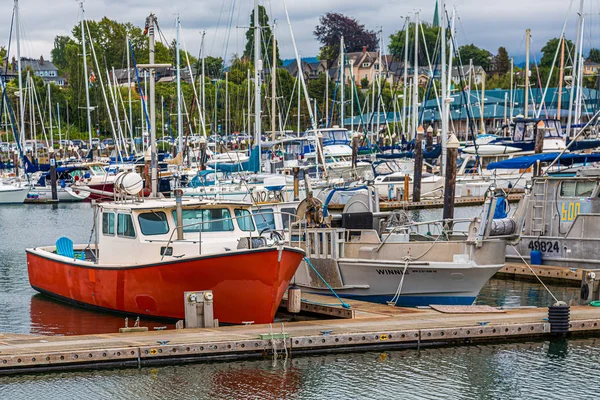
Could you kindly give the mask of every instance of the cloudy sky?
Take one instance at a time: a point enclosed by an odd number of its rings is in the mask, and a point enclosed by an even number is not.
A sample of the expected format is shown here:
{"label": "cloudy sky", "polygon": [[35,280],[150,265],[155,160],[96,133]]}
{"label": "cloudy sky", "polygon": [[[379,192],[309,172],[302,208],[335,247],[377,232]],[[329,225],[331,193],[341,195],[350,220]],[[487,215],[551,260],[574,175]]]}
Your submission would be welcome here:
{"label": "cloudy sky", "polygon": [[[148,12],[154,12],[165,35],[170,41],[174,36],[175,14],[179,13],[183,29],[183,39],[189,53],[198,54],[202,29],[206,31],[206,49],[208,54],[229,59],[234,54],[243,52],[245,41],[244,32],[254,0],[88,0],[85,5],[87,19],[99,19],[104,16],[123,22],[131,22],[141,27]],[[499,46],[505,46],[518,61],[523,59],[525,51],[525,29],[532,29],[532,48],[537,54],[549,38],[559,37],[564,20],[568,17],[567,36],[574,40],[576,25],[576,4],[569,13],[569,0],[447,0],[447,9],[457,9],[456,35],[459,45],[473,43],[494,53]],[[287,0],[289,12],[301,56],[312,56],[317,54],[319,46],[312,33],[320,16],[327,12],[339,12],[356,18],[372,30],[383,29],[386,47],[390,34],[402,29],[403,17],[419,11],[422,19],[431,22],[436,0]],[[20,0],[22,55],[49,58],[54,36],[69,34],[80,15],[78,4],[72,0]],[[272,19],[277,19],[281,58],[292,58],[294,54],[282,0],[261,0]],[[598,0],[585,5],[586,20],[585,47],[600,47],[600,5]],[[0,45],[7,46],[11,14],[12,0],[1,0],[0,13]]]}

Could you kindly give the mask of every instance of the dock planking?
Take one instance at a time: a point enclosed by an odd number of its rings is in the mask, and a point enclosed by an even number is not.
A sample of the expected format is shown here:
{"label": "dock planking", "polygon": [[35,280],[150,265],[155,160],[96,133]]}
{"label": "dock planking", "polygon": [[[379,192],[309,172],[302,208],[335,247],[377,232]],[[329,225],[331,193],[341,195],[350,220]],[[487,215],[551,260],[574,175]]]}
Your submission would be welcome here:
{"label": "dock planking", "polygon": [[[227,360],[282,355],[398,348],[416,348],[435,345],[462,345],[474,342],[508,341],[550,338],[550,330],[546,308],[508,310],[504,313],[444,314],[431,309],[410,309],[351,300],[353,317],[278,323],[270,325],[249,325],[202,329],[190,329],[69,336],[0,335],[0,374],[31,373],[58,370],[77,370],[107,367],[137,367],[217,360]],[[571,307],[570,333],[597,334],[600,330],[600,308],[588,307]],[[312,303],[322,303],[324,308],[342,308],[333,304],[331,297],[302,294]]]}
{"label": "dock planking", "polygon": [[546,283],[558,283],[576,286],[580,286],[582,279],[586,273],[585,269],[578,269],[566,267],[546,265],[530,265],[531,269],[524,264],[511,262],[506,262],[504,267],[496,273],[495,277],[508,277],[518,279],[523,279],[537,281],[536,275]]}

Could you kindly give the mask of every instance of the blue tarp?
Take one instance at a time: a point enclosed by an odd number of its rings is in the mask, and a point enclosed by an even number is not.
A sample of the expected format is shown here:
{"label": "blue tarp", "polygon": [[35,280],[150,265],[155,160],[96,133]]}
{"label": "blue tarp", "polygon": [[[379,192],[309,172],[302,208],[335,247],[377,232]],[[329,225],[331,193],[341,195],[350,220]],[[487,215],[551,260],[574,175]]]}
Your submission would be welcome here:
{"label": "blue tarp", "polygon": [[[488,170],[499,169],[526,169],[534,165],[538,160],[543,163],[549,163],[558,157],[560,153],[542,153],[509,159],[497,162],[490,163],[487,167]],[[570,165],[576,163],[588,163],[600,161],[600,154],[578,154],[566,153],[561,156],[557,163],[560,165]]]}

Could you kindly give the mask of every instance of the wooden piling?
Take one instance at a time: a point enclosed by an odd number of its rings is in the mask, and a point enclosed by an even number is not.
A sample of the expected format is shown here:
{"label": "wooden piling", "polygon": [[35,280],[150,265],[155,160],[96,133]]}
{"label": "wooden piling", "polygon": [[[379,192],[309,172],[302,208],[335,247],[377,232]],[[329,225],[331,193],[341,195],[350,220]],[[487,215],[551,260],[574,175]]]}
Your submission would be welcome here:
{"label": "wooden piling", "polygon": [[359,140],[359,135],[358,133],[354,133],[352,139],[352,167],[356,169],[357,163],[358,154]]}
{"label": "wooden piling", "polygon": [[421,198],[421,184],[423,164],[423,149],[422,144],[424,132],[423,126],[422,125],[417,129],[417,133],[415,141],[414,160],[413,187],[413,191],[412,202],[420,202]]}
{"label": "wooden piling", "polygon": [[49,153],[50,161],[49,159],[50,165],[50,171],[51,185],[51,189],[52,201],[58,201],[57,184],[57,180],[56,161],[54,151],[53,151]]}
{"label": "wooden piling", "polygon": [[542,153],[546,128],[543,121],[539,121],[537,125],[535,140],[535,144],[534,151],[535,154],[539,154]]}
{"label": "wooden piling", "polygon": [[[426,144],[425,145],[425,150],[430,153],[433,149],[433,129],[432,125],[430,125],[427,130],[425,140]],[[426,168],[428,173],[432,173],[433,169],[431,165],[429,163]]]}
{"label": "wooden piling", "polygon": [[405,202],[409,202],[410,200],[409,191],[410,193],[410,179],[409,175],[405,175],[404,178],[404,186],[403,199]]}
{"label": "wooden piling", "polygon": [[454,134],[451,134],[446,143],[447,151],[447,157],[445,179],[444,197],[443,220],[454,219],[454,211],[455,189],[457,169],[456,167],[459,144],[459,142]]}

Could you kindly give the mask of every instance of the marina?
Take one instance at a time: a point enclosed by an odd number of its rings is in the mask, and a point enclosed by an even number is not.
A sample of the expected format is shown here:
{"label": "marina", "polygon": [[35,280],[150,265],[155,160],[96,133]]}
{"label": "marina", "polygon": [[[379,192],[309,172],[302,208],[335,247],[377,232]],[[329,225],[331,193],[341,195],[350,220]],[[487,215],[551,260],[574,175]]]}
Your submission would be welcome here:
{"label": "marina", "polygon": [[[76,398],[452,398],[597,398],[589,377],[597,372],[600,324],[600,53],[591,34],[599,16],[584,13],[586,0],[571,1],[561,26],[554,19],[522,28],[522,50],[507,42],[491,53],[464,36],[475,19],[445,0],[432,0],[432,5],[398,17],[402,4],[371,5],[383,19],[375,31],[371,13],[354,16],[324,9],[328,2],[303,7],[281,0],[223,1],[218,11],[204,0],[184,14],[130,10],[114,20],[98,14],[98,5],[78,1],[71,31],[59,30],[48,55],[31,58],[32,0],[14,0],[0,17],[9,34],[0,49],[0,396],[8,398],[43,397]],[[209,15],[211,30],[191,33]],[[536,40],[562,26],[560,30],[542,47]],[[316,57],[300,57],[317,42]],[[489,39],[478,30],[476,37],[484,43]],[[392,9],[399,19],[389,26]]]}

